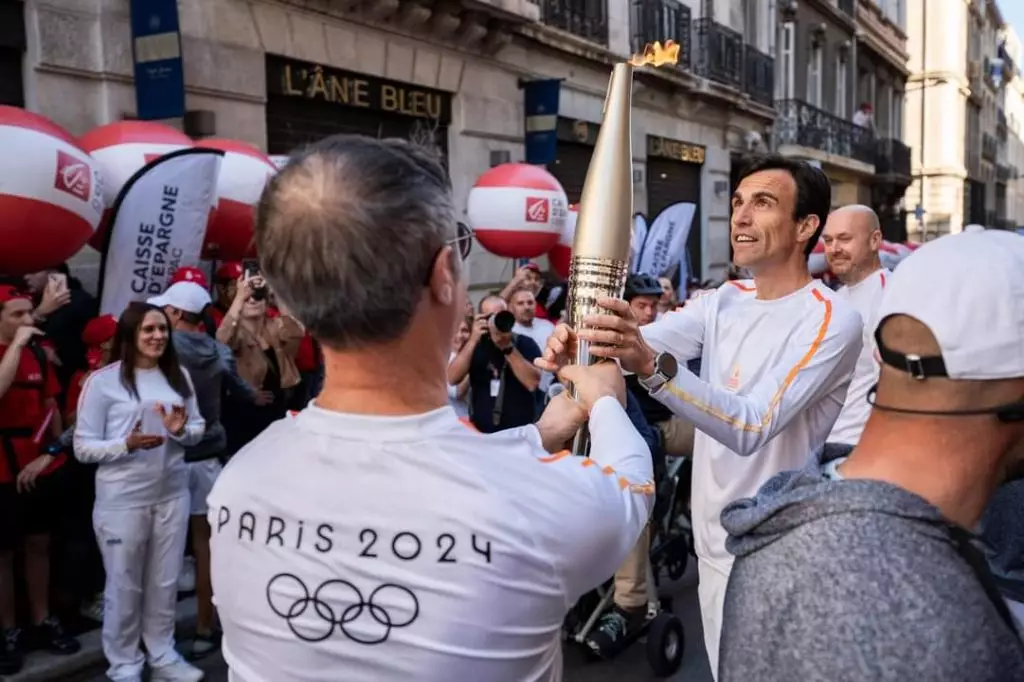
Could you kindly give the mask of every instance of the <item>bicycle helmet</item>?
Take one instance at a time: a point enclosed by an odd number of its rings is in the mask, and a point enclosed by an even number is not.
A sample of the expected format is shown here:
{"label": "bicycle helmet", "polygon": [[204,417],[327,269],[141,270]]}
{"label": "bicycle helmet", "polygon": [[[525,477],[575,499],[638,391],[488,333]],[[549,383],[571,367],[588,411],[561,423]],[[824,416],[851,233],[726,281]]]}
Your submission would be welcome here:
{"label": "bicycle helmet", "polygon": [[649,296],[660,297],[663,293],[662,287],[660,283],[657,279],[650,275],[642,273],[637,273],[629,276],[626,283],[624,297],[625,301],[630,301],[634,298],[640,296]]}

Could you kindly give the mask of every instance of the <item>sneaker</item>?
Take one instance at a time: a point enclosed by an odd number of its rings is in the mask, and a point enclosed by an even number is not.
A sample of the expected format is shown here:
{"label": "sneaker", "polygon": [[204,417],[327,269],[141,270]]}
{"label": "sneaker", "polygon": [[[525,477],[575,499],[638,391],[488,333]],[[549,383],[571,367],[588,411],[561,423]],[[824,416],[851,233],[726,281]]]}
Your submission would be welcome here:
{"label": "sneaker", "polygon": [[70,655],[78,652],[81,648],[80,642],[75,638],[67,634],[57,616],[50,615],[35,628],[34,637],[37,647],[57,655]]}
{"label": "sneaker", "polygon": [[220,633],[201,634],[197,632],[192,638],[187,650],[186,660],[196,660],[205,657],[218,649],[220,645]]}
{"label": "sneaker", "polygon": [[0,634],[0,675],[13,675],[17,673],[21,670],[24,661],[23,654],[23,635],[21,630],[17,628],[5,630]]}
{"label": "sneaker", "polygon": [[642,626],[645,620],[646,609],[640,610],[636,614],[632,614],[616,606],[604,614],[598,621],[585,642],[588,648],[597,656],[603,658],[611,658],[618,654],[633,633]]}
{"label": "sneaker", "polygon": [[183,660],[179,660],[170,664],[151,669],[151,674],[150,678],[151,682],[199,682],[204,679],[205,673],[201,670],[187,663]]}
{"label": "sneaker", "polygon": [[195,588],[195,566],[194,559],[190,557],[186,557],[183,563],[180,575],[178,581],[178,591],[181,593],[187,593],[194,592]]}

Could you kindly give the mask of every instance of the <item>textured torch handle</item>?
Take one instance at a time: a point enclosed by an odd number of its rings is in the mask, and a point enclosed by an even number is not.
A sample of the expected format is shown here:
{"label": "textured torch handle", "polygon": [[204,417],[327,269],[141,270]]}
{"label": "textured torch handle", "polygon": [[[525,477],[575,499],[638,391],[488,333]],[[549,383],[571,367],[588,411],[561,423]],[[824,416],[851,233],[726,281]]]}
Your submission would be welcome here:
{"label": "textured torch handle", "polygon": [[[608,258],[574,257],[571,260],[568,284],[567,304],[569,325],[575,330],[580,329],[582,320],[588,315],[600,313],[604,310],[598,306],[597,302],[600,297],[622,298],[628,273],[628,261]],[[589,449],[589,432],[585,425],[576,436],[573,446],[573,455],[586,456]],[[588,342],[578,340],[575,364],[589,365],[595,360],[591,355]],[[567,387],[575,398],[579,397],[572,385]]]}

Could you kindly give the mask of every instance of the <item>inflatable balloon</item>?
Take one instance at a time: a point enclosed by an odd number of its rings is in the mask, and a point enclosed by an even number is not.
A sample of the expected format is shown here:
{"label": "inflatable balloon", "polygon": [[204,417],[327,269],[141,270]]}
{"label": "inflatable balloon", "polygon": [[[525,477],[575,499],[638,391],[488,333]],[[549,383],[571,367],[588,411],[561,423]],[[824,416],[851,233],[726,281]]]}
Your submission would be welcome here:
{"label": "inflatable balloon", "polygon": [[19,108],[0,106],[0,209],[0,273],[7,275],[22,275],[58,265],[72,256],[92,237],[100,223],[103,211],[103,181],[98,165],[77,143],[71,134],[46,118]]}
{"label": "inflatable balloon", "polygon": [[147,121],[117,121],[94,129],[79,138],[79,145],[95,159],[103,176],[105,213],[103,222],[89,243],[98,250],[103,250],[109,219],[109,213],[119,192],[131,177],[147,163],[168,153],[193,146],[192,140],[182,132],[166,125]]}
{"label": "inflatable balloon", "polygon": [[533,258],[548,253],[558,242],[564,228],[568,212],[568,202],[564,191],[557,179],[542,167],[518,163],[498,165],[481,175],[469,194],[467,206],[468,220],[478,241],[489,253],[508,258]]}
{"label": "inflatable balloon", "polygon": [[825,255],[825,249],[824,242],[819,240],[808,259],[808,267],[811,275],[818,277],[827,272],[828,266]]}
{"label": "inflatable balloon", "polygon": [[252,145],[238,141],[222,139],[203,139],[196,142],[199,147],[218,149],[225,152],[221,165],[217,191],[218,202],[208,227],[202,257],[206,259],[227,260],[240,260],[255,256],[255,247],[252,241],[256,206],[269,178],[276,174],[277,170],[272,160]]}
{"label": "inflatable balloon", "polygon": [[557,243],[548,254],[549,262],[552,269],[561,279],[567,279],[569,275],[573,243],[575,235],[576,220],[578,213],[578,205],[571,205],[561,235]]}

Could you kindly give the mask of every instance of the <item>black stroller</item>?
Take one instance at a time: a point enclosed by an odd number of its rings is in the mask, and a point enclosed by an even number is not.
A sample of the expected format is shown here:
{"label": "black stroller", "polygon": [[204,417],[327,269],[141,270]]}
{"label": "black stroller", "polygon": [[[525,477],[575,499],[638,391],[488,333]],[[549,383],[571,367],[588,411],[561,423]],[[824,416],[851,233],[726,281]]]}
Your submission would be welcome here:
{"label": "black stroller", "polygon": [[[685,573],[690,556],[693,552],[693,534],[688,508],[690,484],[690,462],[688,458],[679,457],[668,461],[663,471],[659,472],[655,505],[650,522],[651,534],[651,546],[648,573],[648,603],[646,621],[643,627],[630,635],[620,651],[629,647],[637,640],[646,636],[646,648],[648,663],[657,677],[669,677],[678,670],[683,658],[685,637],[682,622],[672,612],[672,600],[659,598],[658,586],[662,579],[679,580]],[[613,581],[609,580],[604,586],[581,598],[567,616],[563,633],[565,638],[583,645],[601,615],[611,606],[614,594]]]}

